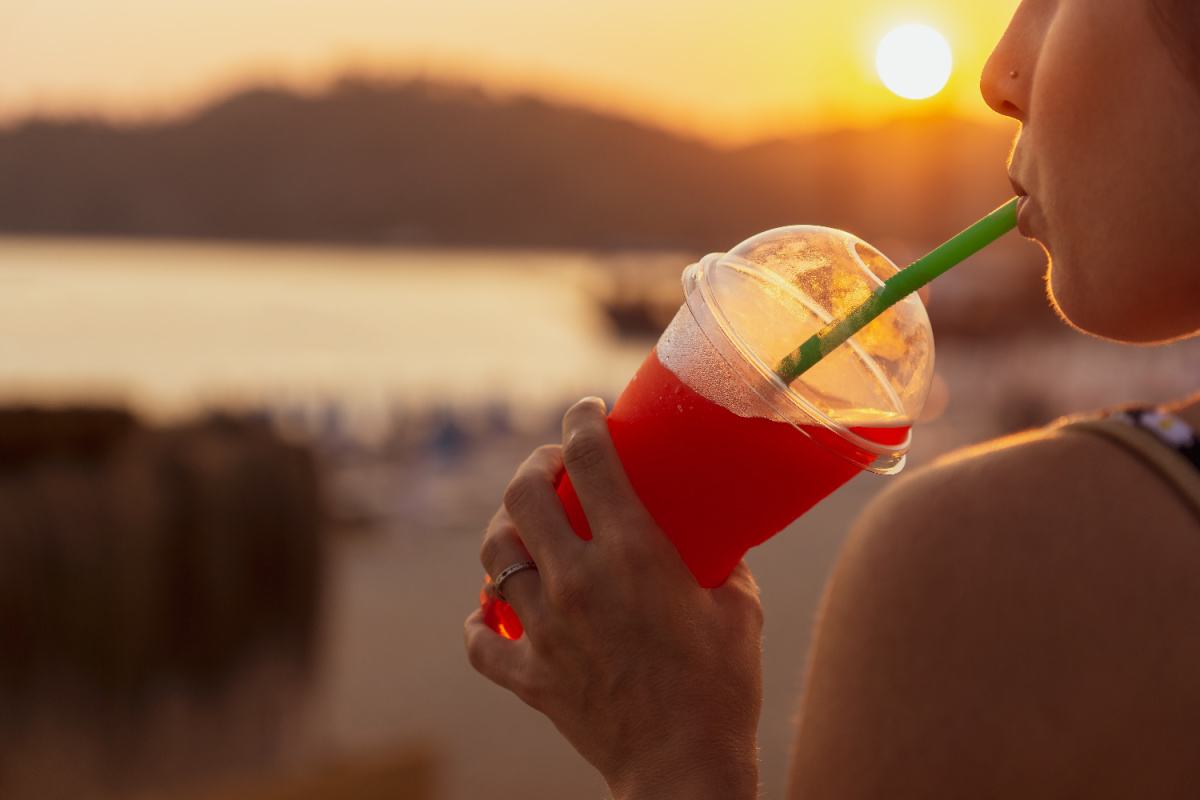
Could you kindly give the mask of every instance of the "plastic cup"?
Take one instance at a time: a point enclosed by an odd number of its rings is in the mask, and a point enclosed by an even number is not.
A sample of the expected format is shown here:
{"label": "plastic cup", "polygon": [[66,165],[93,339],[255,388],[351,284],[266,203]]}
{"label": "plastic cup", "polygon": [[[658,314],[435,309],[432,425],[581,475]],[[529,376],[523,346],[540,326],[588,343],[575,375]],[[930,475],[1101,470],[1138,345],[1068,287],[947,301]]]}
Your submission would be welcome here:
{"label": "plastic cup", "polygon": [[[774,370],[799,344],[862,305],[898,268],[879,251],[849,233],[819,226],[790,226],[760,233],[725,254],[710,254],[682,274],[686,301],[609,412],[608,423],[619,456],[637,494],[703,587],[720,585],[748,550],[770,538],[861,471],[890,474],[902,468],[911,439],[910,428],[925,401],[933,373],[933,338],[926,312],[915,294],[902,299],[788,384]],[[485,588],[481,598],[491,626],[513,639],[521,634],[514,615]],[[583,539],[591,539],[590,528],[569,479],[565,478],[558,490],[573,528]]]}

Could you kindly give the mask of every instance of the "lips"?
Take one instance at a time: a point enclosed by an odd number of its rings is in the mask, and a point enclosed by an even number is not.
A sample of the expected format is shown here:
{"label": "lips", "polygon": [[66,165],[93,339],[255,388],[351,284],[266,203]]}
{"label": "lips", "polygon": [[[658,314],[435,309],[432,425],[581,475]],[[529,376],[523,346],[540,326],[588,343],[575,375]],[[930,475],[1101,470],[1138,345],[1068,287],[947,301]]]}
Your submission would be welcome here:
{"label": "lips", "polygon": [[1010,175],[1010,182],[1014,192],[1018,196],[1017,215],[1017,228],[1022,235],[1028,238],[1032,237],[1029,227],[1029,223],[1027,209],[1030,198],[1028,193],[1020,183]]}

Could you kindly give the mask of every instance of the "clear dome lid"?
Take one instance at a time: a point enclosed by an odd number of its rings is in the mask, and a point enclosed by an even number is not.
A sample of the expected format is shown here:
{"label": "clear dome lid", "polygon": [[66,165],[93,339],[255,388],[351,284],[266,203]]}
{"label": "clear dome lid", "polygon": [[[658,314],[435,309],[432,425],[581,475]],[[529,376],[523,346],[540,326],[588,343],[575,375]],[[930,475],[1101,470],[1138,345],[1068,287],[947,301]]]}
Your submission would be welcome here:
{"label": "clear dome lid", "polygon": [[818,226],[788,226],[760,233],[724,254],[711,254],[685,271],[684,282],[688,305],[707,337],[741,378],[778,414],[824,446],[860,466],[879,473],[900,470],[910,441],[908,429],[922,410],[933,375],[933,337],[927,313],[915,293],[903,299],[787,385],[775,372],[780,362],[812,335],[856,309],[898,268],[873,246],[844,231]]}

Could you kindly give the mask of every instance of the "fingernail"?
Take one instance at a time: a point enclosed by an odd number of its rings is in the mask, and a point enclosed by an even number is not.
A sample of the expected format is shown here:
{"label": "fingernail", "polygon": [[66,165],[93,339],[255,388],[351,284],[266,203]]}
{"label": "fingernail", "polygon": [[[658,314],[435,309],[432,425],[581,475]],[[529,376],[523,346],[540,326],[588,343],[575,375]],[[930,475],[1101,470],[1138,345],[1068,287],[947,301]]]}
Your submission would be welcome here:
{"label": "fingernail", "polygon": [[592,402],[599,405],[602,411],[605,412],[607,411],[607,407],[605,402],[603,398],[596,396],[590,396],[583,399],[588,402]]}

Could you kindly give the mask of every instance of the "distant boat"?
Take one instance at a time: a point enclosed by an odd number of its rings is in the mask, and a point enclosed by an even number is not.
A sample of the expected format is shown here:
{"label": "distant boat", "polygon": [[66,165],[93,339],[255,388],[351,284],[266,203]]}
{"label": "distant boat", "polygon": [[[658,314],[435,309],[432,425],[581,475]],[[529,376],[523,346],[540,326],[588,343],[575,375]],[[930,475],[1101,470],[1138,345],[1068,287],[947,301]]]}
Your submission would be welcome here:
{"label": "distant boat", "polygon": [[602,309],[613,325],[616,333],[622,338],[635,339],[657,339],[665,329],[677,310],[677,306],[665,310],[661,304],[648,299],[615,299],[600,303]]}

